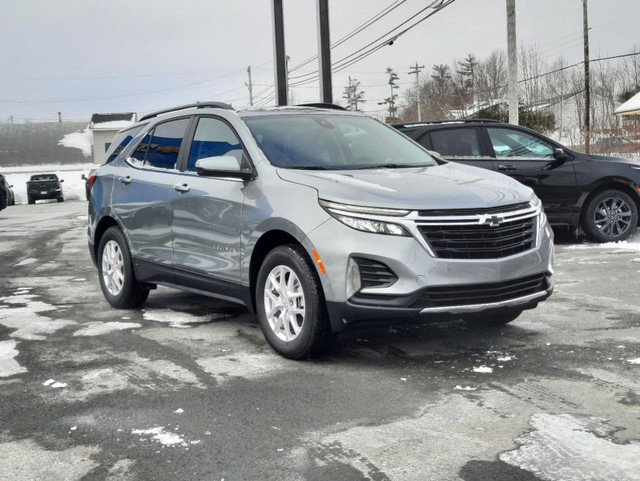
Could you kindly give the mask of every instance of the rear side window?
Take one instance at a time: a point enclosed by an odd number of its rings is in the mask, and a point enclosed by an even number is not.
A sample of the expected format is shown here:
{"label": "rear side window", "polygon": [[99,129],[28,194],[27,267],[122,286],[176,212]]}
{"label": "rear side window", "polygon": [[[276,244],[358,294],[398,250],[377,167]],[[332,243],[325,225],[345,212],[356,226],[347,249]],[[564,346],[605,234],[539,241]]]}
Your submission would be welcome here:
{"label": "rear side window", "polygon": [[218,119],[206,117],[199,119],[190,152],[188,168],[189,171],[195,171],[195,164],[199,159],[224,156],[234,156],[240,165],[243,154],[242,146],[238,138],[232,129],[224,122]]}
{"label": "rear side window", "polygon": [[181,145],[190,119],[185,118],[158,124],[155,128],[148,147],[148,151],[146,156],[145,167],[150,167],[164,169],[175,169]]}
{"label": "rear side window", "polygon": [[145,136],[134,152],[131,156],[131,161],[135,166],[139,167],[143,166],[146,159],[147,154],[151,137],[151,131],[145,135]]}
{"label": "rear side window", "polygon": [[477,129],[473,128],[456,128],[454,129],[441,130],[430,133],[433,150],[448,158],[481,156],[480,146],[477,133]]}
{"label": "rear side window", "polygon": [[115,137],[113,141],[110,145],[106,153],[106,163],[109,163],[116,159],[121,152],[140,131],[144,126],[142,125],[127,130],[119,132]]}

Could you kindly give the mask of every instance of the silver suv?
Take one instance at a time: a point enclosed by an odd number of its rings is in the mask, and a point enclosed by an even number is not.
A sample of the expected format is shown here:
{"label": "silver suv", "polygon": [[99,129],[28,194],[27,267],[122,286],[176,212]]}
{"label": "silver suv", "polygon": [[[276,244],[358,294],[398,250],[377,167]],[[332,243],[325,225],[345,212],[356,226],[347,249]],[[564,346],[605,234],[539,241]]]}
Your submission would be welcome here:
{"label": "silver suv", "polygon": [[330,346],[337,333],[354,326],[378,322],[416,322],[435,319],[464,319],[493,325],[508,323],[552,294],[553,236],[540,202],[531,189],[501,174],[445,161],[389,127],[367,116],[334,108],[293,107],[235,112],[228,104],[210,103],[175,108],[145,116],[133,127],[117,134],[106,161],[89,180],[89,244],[105,298],[114,308],[139,308],[156,285],[164,285],[243,304],[256,313],[267,341],[282,356],[297,359],[317,355]]}

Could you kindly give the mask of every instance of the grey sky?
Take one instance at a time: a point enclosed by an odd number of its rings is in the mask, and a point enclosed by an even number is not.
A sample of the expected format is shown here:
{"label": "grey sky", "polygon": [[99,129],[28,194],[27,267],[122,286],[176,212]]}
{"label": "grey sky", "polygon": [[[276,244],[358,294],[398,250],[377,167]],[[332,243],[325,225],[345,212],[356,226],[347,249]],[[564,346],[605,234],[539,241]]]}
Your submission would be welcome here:
{"label": "grey sky", "polygon": [[[0,58],[0,123],[13,114],[17,119],[55,119],[59,110],[65,119],[86,119],[94,112],[131,111],[142,112],[203,99],[230,101],[237,107],[248,104],[246,66],[253,67],[254,93],[260,93],[273,79],[272,55],[271,0],[108,0],[0,0],[0,43],[4,50]],[[447,63],[473,52],[479,59],[506,45],[505,0],[458,0],[402,37],[398,41],[334,76],[334,99],[339,100],[349,75],[360,80],[366,93],[366,109],[381,109],[376,103],[387,95],[385,67],[395,68],[405,89],[415,77],[408,76],[409,66],[416,61],[429,67],[436,63]],[[570,64],[582,58],[582,0],[517,0],[518,40],[526,43],[537,42],[548,61],[563,55]],[[635,43],[640,46],[637,25],[640,20],[640,0],[589,0],[592,57],[629,53]],[[317,52],[315,0],[285,0],[286,45],[293,67]],[[345,35],[395,0],[330,0],[332,41]],[[385,18],[333,51],[334,61],[352,53],[413,15],[430,2],[423,0],[407,0]],[[294,89],[294,98],[299,102],[319,100],[316,83]],[[318,67],[315,61],[291,75],[305,74]]]}

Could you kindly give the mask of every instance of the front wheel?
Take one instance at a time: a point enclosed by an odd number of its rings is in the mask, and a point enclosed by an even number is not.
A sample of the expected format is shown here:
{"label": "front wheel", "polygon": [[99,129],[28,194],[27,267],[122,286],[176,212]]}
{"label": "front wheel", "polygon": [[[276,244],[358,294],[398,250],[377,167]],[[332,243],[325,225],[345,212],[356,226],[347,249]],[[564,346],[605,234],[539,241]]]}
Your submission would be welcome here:
{"label": "front wheel", "polygon": [[638,209],[632,198],[624,192],[617,190],[607,190],[597,194],[590,199],[583,212],[582,221],[583,230],[591,240],[598,242],[614,242],[625,240],[635,232],[638,222]]}
{"label": "front wheel", "polygon": [[132,259],[126,240],[121,230],[114,226],[106,230],[100,241],[98,253],[98,267],[100,284],[105,298],[113,307],[125,309],[137,308],[143,305],[149,294],[149,290],[141,283],[136,280]]}
{"label": "front wheel", "polygon": [[61,196],[57,198],[57,201],[60,202],[64,202],[64,197]]}
{"label": "front wheel", "polygon": [[259,271],[256,288],[256,304],[259,323],[267,341],[274,350],[284,357],[291,359],[304,359],[320,355],[330,347],[335,339],[330,327],[325,301],[319,278],[305,251],[298,245],[290,244],[275,248],[267,255]]}

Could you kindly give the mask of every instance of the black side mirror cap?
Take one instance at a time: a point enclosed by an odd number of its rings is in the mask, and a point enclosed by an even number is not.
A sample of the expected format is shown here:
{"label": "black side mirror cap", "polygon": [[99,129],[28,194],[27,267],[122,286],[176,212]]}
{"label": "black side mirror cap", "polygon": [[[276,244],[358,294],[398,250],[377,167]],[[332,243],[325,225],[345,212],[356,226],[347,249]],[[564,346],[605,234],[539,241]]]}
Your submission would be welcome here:
{"label": "black side mirror cap", "polygon": [[569,155],[561,148],[555,148],[554,151],[553,155],[556,160],[563,161],[569,159]]}

